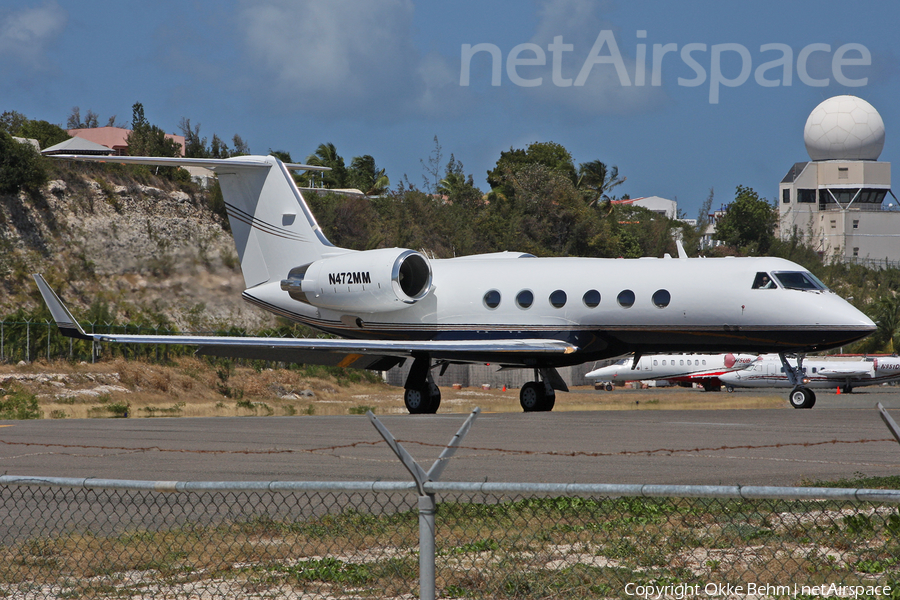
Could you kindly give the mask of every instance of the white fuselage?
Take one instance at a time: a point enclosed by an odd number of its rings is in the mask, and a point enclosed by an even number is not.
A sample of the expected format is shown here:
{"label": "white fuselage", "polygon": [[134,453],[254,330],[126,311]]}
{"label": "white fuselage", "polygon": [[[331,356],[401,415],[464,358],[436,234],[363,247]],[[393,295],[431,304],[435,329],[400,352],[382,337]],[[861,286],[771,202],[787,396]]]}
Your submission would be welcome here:
{"label": "white fuselage", "polygon": [[[424,340],[542,338],[567,340],[580,350],[557,364],[573,364],[633,352],[739,352],[808,351],[833,347],[858,339],[875,329],[871,320],[830,290],[751,289],[758,272],[803,272],[799,265],[777,258],[674,258],[652,259],[536,258],[507,254],[430,261],[434,281],[430,294],[412,304],[397,303],[397,310],[368,313],[357,310],[342,311],[318,307],[291,298],[274,280],[245,290],[244,299],[284,316],[344,337],[374,339],[420,339]],[[357,293],[351,284],[328,290],[330,301],[345,288],[348,294]],[[529,307],[517,301],[522,293],[533,298]]]}
{"label": "white fuselage", "polygon": [[[879,358],[872,359],[848,361],[805,359],[803,363],[803,386],[810,388],[826,388],[866,386],[900,380],[900,358],[896,357]],[[786,388],[793,387],[784,371],[780,358],[776,355],[765,355],[745,370],[723,374],[720,378],[723,384],[733,387],[778,388]],[[791,366],[796,366],[792,359]]]}
{"label": "white fuselage", "polygon": [[718,354],[714,355],[700,354],[665,354],[641,356],[635,366],[633,357],[622,359],[615,364],[586,373],[586,378],[602,381],[619,382],[642,380],[670,380],[683,381],[715,379],[730,371],[745,369],[757,360],[757,356],[749,355]]}

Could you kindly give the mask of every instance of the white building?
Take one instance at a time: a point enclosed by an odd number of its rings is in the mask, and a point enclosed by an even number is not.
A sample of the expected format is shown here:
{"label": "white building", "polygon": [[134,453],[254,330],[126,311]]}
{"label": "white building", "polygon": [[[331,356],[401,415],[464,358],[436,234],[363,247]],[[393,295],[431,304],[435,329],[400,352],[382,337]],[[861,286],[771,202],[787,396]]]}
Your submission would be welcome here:
{"label": "white building", "polygon": [[622,205],[630,205],[642,207],[671,219],[675,219],[677,214],[677,201],[671,200],[656,196],[646,197],[622,200],[616,200],[612,201],[613,204]]}
{"label": "white building", "polygon": [[837,96],[824,101],[812,111],[805,126],[804,139],[811,161],[794,163],[779,185],[779,231],[782,239],[788,239],[795,234],[803,236],[825,257],[873,265],[900,264],[900,204],[891,190],[891,164],[877,161],[884,146],[885,128],[880,115],[867,101],[851,96]]}

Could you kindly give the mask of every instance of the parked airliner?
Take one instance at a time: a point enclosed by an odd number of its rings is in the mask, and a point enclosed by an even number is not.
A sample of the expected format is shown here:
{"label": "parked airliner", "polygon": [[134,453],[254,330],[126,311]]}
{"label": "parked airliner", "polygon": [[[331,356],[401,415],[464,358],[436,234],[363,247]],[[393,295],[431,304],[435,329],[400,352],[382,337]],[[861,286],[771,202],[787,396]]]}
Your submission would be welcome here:
{"label": "parked airliner", "polygon": [[588,372],[584,377],[608,383],[606,390],[611,391],[613,382],[620,382],[646,380],[664,380],[674,383],[699,383],[705,391],[720,391],[721,387],[720,376],[731,371],[746,369],[759,357],[751,355],[736,355],[730,353],[717,355],[695,354],[648,355],[640,357],[636,362],[633,356],[622,359],[614,364]]}
{"label": "parked airliner", "polygon": [[[856,360],[827,360],[806,358],[802,365],[802,384],[805,388],[832,389],[840,388],[842,393],[850,393],[854,387],[873,385],[900,380],[900,358],[893,356]],[[729,392],[737,387],[760,388],[782,388],[793,387],[777,354],[764,355],[745,370],[722,374],[719,378]],[[796,408],[812,408],[816,400],[814,392],[808,397],[793,390],[789,396],[790,404]]]}
{"label": "parked airliner", "polygon": [[[437,260],[413,249],[391,248],[357,251],[333,246],[323,234],[290,173],[312,167],[284,163],[272,156],[246,156],[224,159],[58,156],[62,159],[167,166],[203,166],[218,175],[246,286],[242,298],[253,305],[346,339],[296,339],[98,334],[86,334],[41,276],[34,276],[56,322],[66,335],[102,342],[196,344],[199,354],[385,370],[411,359],[412,366],[405,384],[404,402],[410,413],[435,413],[440,403],[440,391],[433,381],[431,370],[455,363],[487,363],[534,370],[535,380],[523,385],[519,399],[524,411],[551,411],[557,390],[568,391],[556,368],[636,352],[809,352],[847,344],[873,333],[875,324],[798,264],[775,258],[688,258],[681,248],[677,258],[656,259],[537,258],[517,251]],[[777,282],[769,288],[757,283],[764,276]]]}

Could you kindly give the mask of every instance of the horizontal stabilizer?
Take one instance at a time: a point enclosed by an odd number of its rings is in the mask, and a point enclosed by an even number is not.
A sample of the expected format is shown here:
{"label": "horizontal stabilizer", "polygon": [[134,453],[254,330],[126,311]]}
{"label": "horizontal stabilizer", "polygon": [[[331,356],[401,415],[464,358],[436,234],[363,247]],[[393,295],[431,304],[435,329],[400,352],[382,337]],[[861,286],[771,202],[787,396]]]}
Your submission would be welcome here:
{"label": "horizontal stabilizer", "polygon": [[[271,163],[254,160],[250,157],[239,157],[224,159],[213,159],[158,157],[120,156],[76,155],[54,155],[53,158],[86,162],[91,162],[144,165],[155,166],[190,166],[203,167],[211,169],[232,167],[251,168],[271,168]],[[332,169],[327,167],[290,163],[285,163],[285,167],[291,170],[320,171],[329,171]]]}

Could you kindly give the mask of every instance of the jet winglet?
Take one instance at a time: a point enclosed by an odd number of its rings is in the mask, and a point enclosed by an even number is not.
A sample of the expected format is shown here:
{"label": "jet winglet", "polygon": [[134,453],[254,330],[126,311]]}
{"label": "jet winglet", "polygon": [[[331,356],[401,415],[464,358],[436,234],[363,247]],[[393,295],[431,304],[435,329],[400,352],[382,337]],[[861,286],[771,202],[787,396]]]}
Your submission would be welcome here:
{"label": "jet winglet", "polygon": [[93,337],[85,333],[76,320],[62,302],[57,295],[47,283],[41,274],[33,274],[33,277],[44,300],[62,334],[69,337],[86,340],[93,340]]}

